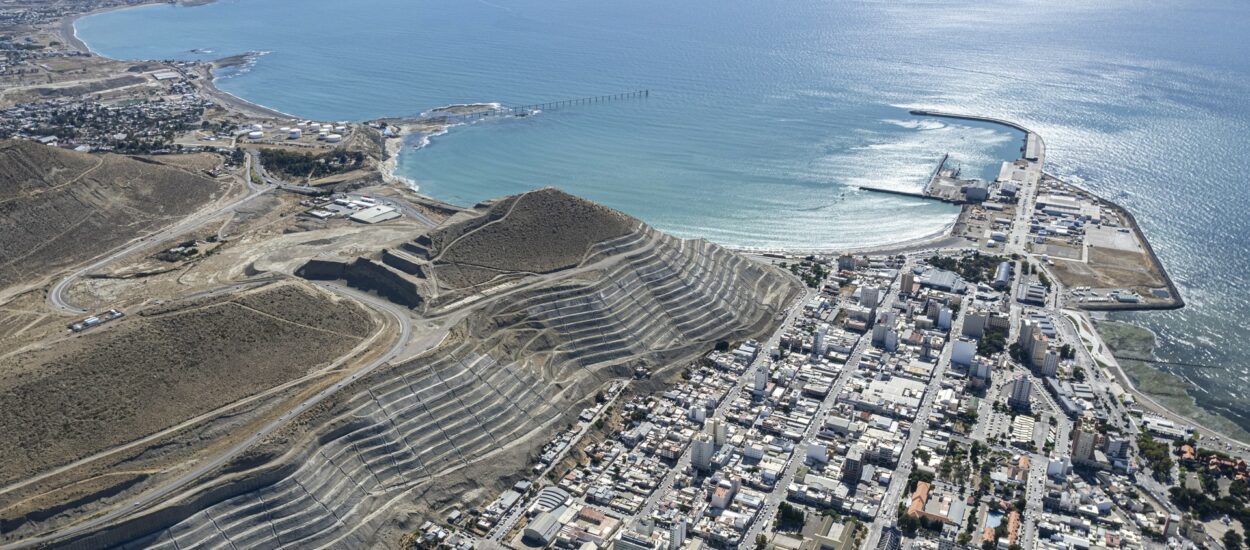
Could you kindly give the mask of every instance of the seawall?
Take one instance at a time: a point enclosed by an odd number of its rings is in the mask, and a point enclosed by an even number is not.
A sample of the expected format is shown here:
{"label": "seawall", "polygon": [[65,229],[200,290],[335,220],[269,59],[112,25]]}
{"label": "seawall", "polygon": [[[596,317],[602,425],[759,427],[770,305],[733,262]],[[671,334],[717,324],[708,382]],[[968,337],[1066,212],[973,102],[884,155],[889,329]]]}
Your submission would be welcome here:
{"label": "seawall", "polygon": [[[1170,295],[1170,301],[1161,303],[1119,303],[1097,304],[1082,304],[1081,308],[1090,311],[1130,311],[1173,310],[1183,308],[1185,304],[1184,300],[1177,287],[1172,279],[1136,220],[1131,211],[1108,199],[1098,196],[1100,200],[1119,212],[1128,222],[1131,229],[1143,245],[1145,252],[1165,283]],[[1066,184],[1073,185],[1059,178],[1048,174],[1049,176]]]}

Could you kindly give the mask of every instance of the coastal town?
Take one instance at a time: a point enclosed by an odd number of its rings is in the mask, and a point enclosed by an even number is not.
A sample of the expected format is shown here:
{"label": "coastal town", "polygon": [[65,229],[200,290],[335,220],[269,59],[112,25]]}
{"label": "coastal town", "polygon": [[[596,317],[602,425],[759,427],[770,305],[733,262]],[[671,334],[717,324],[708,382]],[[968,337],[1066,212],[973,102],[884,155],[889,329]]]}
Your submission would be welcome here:
{"label": "coastal town", "polygon": [[[150,3],[143,0],[104,0],[71,6],[33,1],[0,4],[0,138],[88,158],[123,160],[223,185],[221,193],[49,273],[4,299],[36,312],[10,334],[15,361],[38,339],[22,332],[49,323],[38,344],[82,346],[100,339],[107,354],[125,347],[108,339],[137,325],[176,317],[178,299],[192,310],[244,310],[318,342],[281,351],[306,363],[263,379],[226,402],[196,406],[130,432],[112,447],[65,455],[0,485],[1,549],[64,545],[94,547],[394,547],[432,549],[699,550],[945,550],[1242,549],[1250,515],[1250,446],[1143,393],[1120,362],[1154,360],[1114,353],[1099,331],[1106,312],[1177,309],[1186,302],[1128,209],[1047,171],[1044,136],[1013,122],[966,113],[911,111],[911,116],[998,124],[1022,135],[1019,158],[1003,160],[994,180],[965,179],[942,158],[919,192],[870,189],[960,205],[949,231],[921,241],[846,251],[732,251],[698,240],[681,240],[567,199],[540,198],[594,222],[571,228],[520,207],[524,194],[462,208],[419,195],[393,171],[405,135],[440,133],[462,116],[532,116],[485,103],[442,107],[411,118],[367,121],[309,120],[270,110],[215,89],[216,76],[254,60],[252,53],[216,61],[121,62],[93,55],[74,35],[73,20],[88,13]],[[299,299],[213,302],[277,283],[303,285]],[[539,238],[562,230],[588,241],[571,253]],[[132,459],[143,473],[117,485],[94,485]],[[342,309],[290,313],[321,299]],[[203,324],[157,332],[175,342]],[[104,265],[125,260],[133,269],[104,274]],[[146,197],[121,209],[126,216],[154,201]],[[232,342],[263,343],[264,337],[244,333]],[[236,360],[260,365],[256,351]],[[111,453],[134,452],[112,465]]]}
{"label": "coastal town", "polygon": [[581,413],[577,424],[551,441],[529,477],[482,509],[457,509],[441,521],[427,521],[411,540],[423,547],[481,548],[768,549],[1037,549],[1241,547],[1237,515],[1245,511],[1246,449],[1205,433],[1154,405],[1143,403],[1109,357],[1096,354],[1078,307],[1115,307],[1171,297],[1161,274],[1136,288],[1069,288],[1051,256],[1059,246],[1119,240],[1121,249],[1143,252],[1143,242],[1118,208],[1042,172],[1040,137],[1029,134],[1039,145],[1031,157],[1003,163],[1002,174],[964,214],[998,213],[973,245],[899,253],[765,258],[804,280],[809,288],[768,340],[734,343],[687,365],[669,390],[636,394],[617,384]]}

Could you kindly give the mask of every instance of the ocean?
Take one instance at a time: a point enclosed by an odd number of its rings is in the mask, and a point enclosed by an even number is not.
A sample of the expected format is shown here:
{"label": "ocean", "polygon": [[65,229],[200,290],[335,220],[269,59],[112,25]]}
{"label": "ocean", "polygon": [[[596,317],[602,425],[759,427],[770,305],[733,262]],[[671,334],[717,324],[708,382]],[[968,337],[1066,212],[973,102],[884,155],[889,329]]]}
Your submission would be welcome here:
{"label": "ocean", "polygon": [[1160,359],[1191,364],[1160,367],[1184,380],[1198,405],[1250,429],[1250,409],[1244,384],[1250,381],[1250,330],[1239,315],[1250,310],[1250,214],[1246,182],[1250,159],[1250,5],[1237,0],[1136,2],[1121,0],[857,2],[720,0],[606,2],[601,0],[359,0],[228,0],[194,8],[159,5],[98,14],[78,21],[78,35],[95,51],[118,59],[211,59],[250,51],[263,52],[254,64],[221,77],[218,87],[252,101],[313,120],[358,120],[416,114],[442,105],[473,102],[526,104],[647,89],[650,97],[552,110],[522,119],[499,119],[452,129],[421,148],[405,147],[398,170],[428,195],[459,204],[552,184],[625,211],[671,233],[743,247],[810,249],[874,245],[931,235],[953,221],[957,211],[950,205],[864,191],[860,186],[918,189],[945,152],[965,175],[991,176],[1001,161],[1017,157],[1022,135],[998,126],[908,115],[909,109],[923,108],[1013,119],[1043,134],[1048,145],[1049,169],[1132,209],[1189,304],[1182,311],[1118,315],[1155,331]]}

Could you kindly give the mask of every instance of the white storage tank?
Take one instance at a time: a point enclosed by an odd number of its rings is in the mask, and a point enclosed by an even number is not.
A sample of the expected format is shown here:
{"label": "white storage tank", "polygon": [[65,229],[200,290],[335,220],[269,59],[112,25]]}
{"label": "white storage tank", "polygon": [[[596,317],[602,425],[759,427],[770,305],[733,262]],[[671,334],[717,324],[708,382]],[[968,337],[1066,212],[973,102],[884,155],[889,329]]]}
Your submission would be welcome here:
{"label": "white storage tank", "polygon": [[290,130],[288,135],[289,139],[300,139],[302,136],[302,130],[298,128]]}
{"label": "white storage tank", "polygon": [[337,143],[341,141],[342,137],[340,134],[330,134],[325,137],[325,141],[329,143]]}
{"label": "white storage tank", "polygon": [[264,135],[263,131],[254,130],[248,133],[248,139],[261,139]]}

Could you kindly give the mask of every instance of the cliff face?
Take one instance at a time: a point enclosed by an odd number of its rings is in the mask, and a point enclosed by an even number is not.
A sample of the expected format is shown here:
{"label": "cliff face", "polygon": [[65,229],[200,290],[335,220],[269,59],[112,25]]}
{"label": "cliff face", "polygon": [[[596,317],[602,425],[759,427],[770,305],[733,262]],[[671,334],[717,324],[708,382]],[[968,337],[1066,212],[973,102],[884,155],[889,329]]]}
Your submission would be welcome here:
{"label": "cliff face", "polygon": [[[477,505],[523,474],[551,435],[566,426],[605,383],[632,375],[633,367],[678,368],[719,341],[761,336],[777,322],[783,307],[801,290],[787,276],[707,242],[678,240],[614,211],[556,191],[547,190],[493,202],[402,249],[378,254],[380,261],[310,262],[301,271],[305,276],[352,281],[353,270],[366,270],[374,280],[363,284],[404,306],[407,294],[377,280],[392,279],[413,284],[422,297],[416,310],[458,319],[444,343],[428,353],[374,373],[344,389],[337,402],[306,423],[311,426],[294,453],[250,477],[265,476],[265,484],[247,483],[212,502],[200,501],[178,520],[131,526],[124,536],[98,539],[161,548],[224,545],[254,547],[283,545],[356,547],[385,543],[398,510],[434,516],[454,505]],[[464,268],[493,272],[491,278],[465,278]]]}
{"label": "cliff face", "polygon": [[185,217],[219,196],[226,189],[221,182],[171,167],[112,154],[94,155],[63,150],[24,140],[0,141],[0,289],[19,283],[37,280],[60,269],[83,262],[132,239]]}

